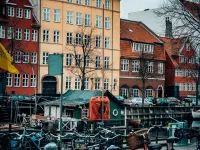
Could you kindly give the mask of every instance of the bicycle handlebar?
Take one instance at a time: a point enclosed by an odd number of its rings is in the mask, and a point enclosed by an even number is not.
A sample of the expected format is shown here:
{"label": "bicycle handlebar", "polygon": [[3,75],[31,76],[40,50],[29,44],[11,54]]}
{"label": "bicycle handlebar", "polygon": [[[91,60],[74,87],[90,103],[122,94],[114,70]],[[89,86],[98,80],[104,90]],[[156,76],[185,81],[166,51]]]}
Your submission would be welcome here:
{"label": "bicycle handlebar", "polygon": [[148,133],[153,129],[160,129],[164,127],[161,125],[151,125],[153,126],[149,128],[147,132]]}

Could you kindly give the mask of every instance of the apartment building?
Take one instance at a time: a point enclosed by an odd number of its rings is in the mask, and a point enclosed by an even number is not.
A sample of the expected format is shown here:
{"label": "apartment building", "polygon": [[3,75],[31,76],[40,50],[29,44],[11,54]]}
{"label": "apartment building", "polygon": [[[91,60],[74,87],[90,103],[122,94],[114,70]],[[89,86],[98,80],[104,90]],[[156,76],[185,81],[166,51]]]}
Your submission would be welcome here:
{"label": "apartment building", "polygon": [[[64,55],[63,61],[64,67],[64,77],[63,86],[64,92],[70,89],[80,90],[81,86],[81,81],[79,76],[75,75],[71,69],[76,68],[77,60],[81,60],[83,54],[81,51],[80,41],[77,39],[81,39],[82,35],[80,32],[80,28],[84,28],[85,30],[84,36],[91,33],[93,29],[93,34],[95,47],[95,51],[99,55],[94,56],[95,62],[88,61],[87,68],[93,68],[94,70],[87,74],[85,80],[85,90],[97,90],[101,89],[103,84],[105,90],[109,90],[112,94],[117,95],[119,94],[119,81],[120,47],[120,0],[41,0],[40,21],[41,22],[40,55],[39,82],[38,80],[39,88],[38,93],[47,94],[59,94],[61,85],[61,76],[48,76],[48,58],[49,54],[59,53]],[[77,55],[69,51],[74,48],[74,45],[80,50]],[[101,68],[103,60],[104,62],[104,81],[103,81]],[[74,44],[74,39],[80,42]],[[76,55],[75,59],[71,55]],[[104,22],[104,28],[102,27]]]}

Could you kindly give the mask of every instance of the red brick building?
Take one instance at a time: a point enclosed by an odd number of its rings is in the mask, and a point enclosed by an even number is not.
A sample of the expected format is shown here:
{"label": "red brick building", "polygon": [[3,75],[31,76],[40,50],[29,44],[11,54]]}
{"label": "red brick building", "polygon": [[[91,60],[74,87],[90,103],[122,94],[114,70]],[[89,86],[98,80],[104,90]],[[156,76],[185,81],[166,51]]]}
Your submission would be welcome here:
{"label": "red brick building", "polygon": [[[142,22],[138,22],[127,20],[121,20],[120,24],[121,28],[120,38],[121,40],[120,44],[121,52],[121,60],[120,83],[120,95],[127,97],[134,96],[142,96],[142,82],[141,78],[146,78],[145,87],[145,97],[164,97],[165,78],[165,62],[166,60],[165,55],[164,44],[162,40],[156,35],[146,26]],[[142,73],[147,74],[142,76]]]}
{"label": "red brick building", "polygon": [[166,61],[167,59],[166,68],[166,74],[165,78],[166,84],[165,82],[166,88],[166,96],[173,96],[180,97],[181,99],[187,96],[188,95],[195,95],[196,89],[197,73],[196,73],[198,65],[196,62],[196,54],[192,47],[188,38],[178,38],[174,39],[170,38],[162,38],[165,43],[166,47]]}
{"label": "red brick building", "polygon": [[1,0],[0,13],[0,41],[11,55],[13,58],[13,63],[15,67],[19,70],[20,74],[8,74],[3,71],[5,76],[6,73],[7,75],[6,92],[9,94],[13,93],[17,94],[21,94],[32,95],[36,93],[37,89],[37,80],[38,68],[39,36],[39,23],[33,13],[33,5],[27,0],[5,0]]}

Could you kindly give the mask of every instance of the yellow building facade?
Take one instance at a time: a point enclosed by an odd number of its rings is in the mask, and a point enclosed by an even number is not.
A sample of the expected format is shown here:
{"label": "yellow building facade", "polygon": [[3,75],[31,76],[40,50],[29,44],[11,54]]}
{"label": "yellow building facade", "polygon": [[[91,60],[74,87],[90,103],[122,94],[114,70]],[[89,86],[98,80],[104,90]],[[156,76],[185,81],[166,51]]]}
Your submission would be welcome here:
{"label": "yellow building facade", "polygon": [[[40,48],[38,84],[38,93],[49,94],[59,94],[61,90],[61,76],[48,76],[48,55],[51,54],[58,53],[63,54],[63,63],[64,67],[63,82],[63,92],[65,92],[69,89],[75,90],[79,90],[81,87],[81,83],[79,77],[73,73],[71,69],[75,67],[74,60],[70,65],[69,60],[70,60],[69,56],[70,50],[74,48],[73,39],[79,38],[77,34],[80,29],[84,27],[89,34],[92,29],[94,31],[92,36],[96,37],[95,42],[96,46],[95,51],[98,52],[98,59],[102,62],[106,63],[110,67],[104,68],[104,79],[103,81],[101,67],[96,70],[95,68],[95,64],[98,60],[94,63],[90,62],[89,67],[94,68],[95,71],[91,71],[90,73],[86,74],[87,79],[86,88],[88,90],[95,90],[102,89],[102,85],[104,82],[104,90],[108,89],[111,93],[115,95],[119,95],[119,80],[120,58],[120,0],[41,0],[40,7],[40,14],[41,30],[40,37]],[[77,47],[77,49],[80,49],[80,55],[82,55],[81,51],[81,47]],[[104,51],[104,59],[103,56],[103,49]],[[104,16],[104,22],[103,19],[103,14]],[[104,29],[103,26],[103,21],[104,23]]]}

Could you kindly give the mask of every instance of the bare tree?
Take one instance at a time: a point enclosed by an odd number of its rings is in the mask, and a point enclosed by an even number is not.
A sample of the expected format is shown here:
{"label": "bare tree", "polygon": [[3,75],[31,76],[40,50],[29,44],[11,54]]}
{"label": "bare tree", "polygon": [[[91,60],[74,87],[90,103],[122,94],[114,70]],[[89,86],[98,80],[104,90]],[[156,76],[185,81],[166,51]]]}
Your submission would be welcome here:
{"label": "bare tree", "polygon": [[81,90],[84,90],[85,88],[85,80],[89,78],[93,71],[94,72],[96,70],[100,70],[101,68],[101,62],[103,58],[101,58],[101,53],[98,49],[97,51],[97,47],[96,43],[97,43],[95,28],[93,27],[85,27],[84,25],[80,27],[79,28],[76,32],[76,37],[74,37],[72,41],[68,41],[69,43],[71,42],[71,46],[68,46],[67,49],[69,52],[70,53],[66,55],[71,55],[68,57],[72,57],[72,60],[74,60],[74,64],[70,64],[70,69],[71,73],[80,78],[81,82]]}
{"label": "bare tree", "polygon": [[156,13],[158,17],[164,17],[162,16],[169,18],[173,23],[173,38],[181,38],[186,37],[189,39],[192,46],[196,53],[195,66],[192,70],[190,74],[196,82],[196,105],[198,105],[198,96],[199,92],[198,90],[200,79],[200,59],[199,55],[200,47],[199,48],[200,42],[200,6],[198,3],[190,2],[183,0],[168,0],[167,2],[162,5],[160,10],[154,12]]}

